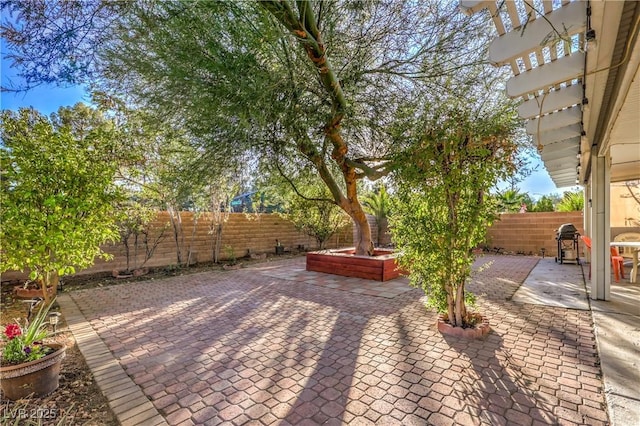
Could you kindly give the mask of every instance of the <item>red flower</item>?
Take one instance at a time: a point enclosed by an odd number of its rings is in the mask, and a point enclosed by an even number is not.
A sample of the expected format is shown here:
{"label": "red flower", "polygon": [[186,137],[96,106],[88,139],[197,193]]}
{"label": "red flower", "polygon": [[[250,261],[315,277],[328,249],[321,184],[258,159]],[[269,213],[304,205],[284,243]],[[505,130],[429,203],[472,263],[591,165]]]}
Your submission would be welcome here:
{"label": "red flower", "polygon": [[22,334],[22,331],[20,327],[16,324],[8,324],[5,328],[4,335],[10,340]]}

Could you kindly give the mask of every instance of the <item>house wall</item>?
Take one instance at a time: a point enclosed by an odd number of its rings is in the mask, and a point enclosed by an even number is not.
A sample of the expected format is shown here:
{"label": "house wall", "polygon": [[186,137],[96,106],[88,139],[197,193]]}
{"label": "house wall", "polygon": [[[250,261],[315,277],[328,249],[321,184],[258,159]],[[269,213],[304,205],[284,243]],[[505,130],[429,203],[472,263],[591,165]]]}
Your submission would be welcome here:
{"label": "house wall", "polygon": [[[635,200],[640,198],[640,187],[628,186],[622,183],[616,183],[611,185],[610,200],[610,222],[612,230],[612,237],[617,234],[613,234],[613,229],[623,228],[619,233],[624,231],[624,228],[630,228],[640,229],[640,202]],[[638,232],[628,230],[625,232]]]}

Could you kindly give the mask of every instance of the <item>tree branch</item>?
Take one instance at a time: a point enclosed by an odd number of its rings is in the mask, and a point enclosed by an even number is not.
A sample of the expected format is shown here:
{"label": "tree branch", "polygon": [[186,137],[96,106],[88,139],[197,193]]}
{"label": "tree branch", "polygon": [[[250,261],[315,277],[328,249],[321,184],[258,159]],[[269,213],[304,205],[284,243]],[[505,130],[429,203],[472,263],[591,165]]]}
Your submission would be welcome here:
{"label": "tree branch", "polygon": [[337,205],[337,204],[334,200],[326,198],[322,198],[308,197],[302,194],[298,189],[292,179],[288,177],[282,169],[280,163],[276,157],[275,164],[281,177],[284,178],[298,196],[305,200],[310,201],[328,202]]}
{"label": "tree branch", "polygon": [[315,67],[324,88],[331,100],[332,106],[332,115],[327,121],[324,131],[327,137],[334,146],[332,157],[341,166],[344,162],[344,157],[347,152],[347,146],[339,132],[339,127],[347,107],[346,99],[340,83],[326,57],[326,49],[322,41],[322,36],[317,26],[315,17],[310,3],[305,0],[301,0],[296,3],[301,16],[297,18],[287,1],[263,1],[259,4],[270,12],[284,26],[293,34],[302,46]]}

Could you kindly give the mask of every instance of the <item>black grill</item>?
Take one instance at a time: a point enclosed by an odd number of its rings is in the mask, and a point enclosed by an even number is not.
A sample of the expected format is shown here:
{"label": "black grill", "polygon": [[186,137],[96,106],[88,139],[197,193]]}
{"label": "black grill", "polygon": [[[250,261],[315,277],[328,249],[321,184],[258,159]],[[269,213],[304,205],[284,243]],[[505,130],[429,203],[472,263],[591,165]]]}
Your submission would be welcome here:
{"label": "black grill", "polygon": [[556,233],[556,239],[558,243],[558,254],[554,261],[558,262],[558,260],[561,264],[565,262],[574,262],[579,264],[578,242],[580,235],[574,225],[570,223],[560,225]]}
{"label": "black grill", "polygon": [[560,226],[557,231],[556,235],[556,239],[574,239],[576,234],[578,234],[579,235],[577,230],[573,224],[569,223]]}

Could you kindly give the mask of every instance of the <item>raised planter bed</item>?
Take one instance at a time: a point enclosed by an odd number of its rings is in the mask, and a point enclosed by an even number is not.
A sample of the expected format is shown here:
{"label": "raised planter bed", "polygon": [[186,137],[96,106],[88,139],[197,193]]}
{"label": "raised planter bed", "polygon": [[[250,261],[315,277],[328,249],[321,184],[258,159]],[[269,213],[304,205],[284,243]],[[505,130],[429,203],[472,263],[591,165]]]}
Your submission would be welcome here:
{"label": "raised planter bed", "polygon": [[397,254],[390,250],[378,249],[374,251],[374,256],[365,256],[355,255],[355,251],[352,247],[348,249],[332,250],[326,250],[306,253],[306,270],[326,273],[344,276],[361,278],[380,281],[387,281],[399,277],[402,272],[398,268],[396,261]]}

